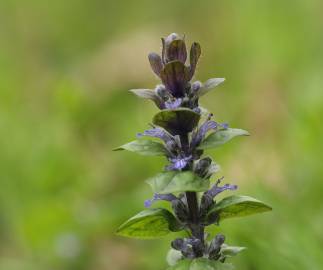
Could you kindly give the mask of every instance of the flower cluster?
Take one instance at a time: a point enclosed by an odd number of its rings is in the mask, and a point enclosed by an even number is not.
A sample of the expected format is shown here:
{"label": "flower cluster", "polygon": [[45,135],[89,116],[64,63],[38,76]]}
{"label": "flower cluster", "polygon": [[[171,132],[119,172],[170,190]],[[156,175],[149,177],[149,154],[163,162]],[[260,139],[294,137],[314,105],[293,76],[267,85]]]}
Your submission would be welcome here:
{"label": "flower cluster", "polygon": [[[199,265],[200,269],[219,269],[223,266],[228,267],[226,259],[235,255],[244,248],[238,247],[233,247],[226,244],[224,235],[218,233],[214,238],[205,233],[205,227],[212,225],[219,225],[224,219],[239,216],[243,216],[271,210],[269,206],[251,197],[234,195],[218,201],[216,196],[227,190],[233,191],[237,189],[237,185],[227,184],[221,185],[222,176],[211,186],[212,176],[218,172],[220,168],[209,156],[203,157],[205,150],[221,146],[235,137],[249,135],[246,131],[229,127],[227,123],[220,123],[212,120],[213,115],[206,110],[199,106],[199,98],[224,81],[223,77],[210,79],[203,83],[199,81],[191,82],[201,53],[201,46],[195,42],[191,45],[189,56],[189,65],[187,61],[188,55],[186,47],[185,38],[173,33],[166,38],[162,38],[162,54],[150,53],[148,57],[152,70],[160,79],[162,83],[153,90],[149,89],[131,89],[133,93],[142,98],[153,100],[160,110],[153,118],[152,128],[138,134],[138,140],[131,142],[120,147],[115,150],[127,150],[144,155],[155,156],[165,156],[168,162],[163,171],[146,182],[153,188],[154,196],[143,203],[146,209],[127,221],[119,227],[118,234],[131,237],[148,238],[160,237],[168,233],[184,230],[188,233],[188,237],[175,239],[171,244],[171,249],[168,258],[171,269],[191,269],[190,264]],[[170,203],[172,212],[164,208],[153,208],[158,201],[166,201]]]}
{"label": "flower cluster", "polygon": [[[190,82],[194,75],[199,58],[201,54],[201,48],[199,43],[195,42],[191,45],[189,57],[189,65],[186,65],[187,59],[187,51],[184,37],[180,37],[178,34],[174,33],[165,38],[167,39],[162,38],[162,55],[155,53],[150,53],[148,57],[152,70],[161,79],[162,84],[156,86],[153,92],[149,93],[150,97],[160,109],[175,109],[179,107],[186,107],[198,112],[200,112],[198,101],[200,96],[204,95],[209,89],[214,87],[223,82],[223,78],[210,79],[204,85],[200,81]],[[140,95],[143,93],[136,92]]]}

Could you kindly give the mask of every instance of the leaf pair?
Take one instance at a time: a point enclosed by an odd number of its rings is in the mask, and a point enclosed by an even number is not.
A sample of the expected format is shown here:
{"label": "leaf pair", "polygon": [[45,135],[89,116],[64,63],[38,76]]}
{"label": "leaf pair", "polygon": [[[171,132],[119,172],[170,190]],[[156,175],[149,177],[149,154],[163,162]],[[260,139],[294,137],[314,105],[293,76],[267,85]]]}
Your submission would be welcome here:
{"label": "leaf pair", "polygon": [[181,230],[181,226],[176,219],[172,213],[165,209],[159,208],[154,209],[148,209],[141,212],[131,218],[119,227],[117,231],[117,234],[124,236],[135,238],[148,239],[161,237],[166,235],[171,232],[175,232]]}
{"label": "leaf pair", "polygon": [[235,137],[240,136],[249,136],[250,134],[246,131],[241,129],[229,128],[227,129],[223,129],[212,133],[205,139],[202,142],[198,147],[198,149],[205,150],[205,149],[216,148],[224,144],[229,141]]}
{"label": "leaf pair", "polygon": [[[171,232],[175,232],[183,229],[171,212],[165,209],[158,208],[156,209],[151,209],[145,210],[130,219],[120,226],[117,232],[120,235],[137,238],[142,238],[147,239],[152,238],[156,238],[164,236]],[[229,218],[246,216],[264,212],[272,210],[272,208],[260,201],[248,196],[241,196],[233,195],[225,198],[218,203],[208,212],[208,217],[216,213],[219,217],[219,221]],[[227,249],[223,251],[225,256],[233,256],[235,252],[240,251],[240,250],[227,248]]]}
{"label": "leaf pair", "polygon": [[139,154],[147,156],[161,156],[166,155],[167,151],[163,144],[158,142],[152,141],[153,140],[139,139],[141,140],[136,140],[123,145],[119,147],[114,149],[114,151],[125,150],[138,153]]}
{"label": "leaf pair", "polygon": [[[136,140],[123,145],[115,149],[115,151],[122,150],[126,150],[137,153],[142,155],[151,156],[162,156],[168,153],[163,144],[158,142],[152,141],[153,140],[139,139],[141,140]],[[198,147],[198,149],[205,150],[205,149],[216,148],[224,144],[229,141],[235,137],[240,136],[247,136],[250,134],[246,131],[241,129],[237,129],[229,128],[230,129],[220,130],[210,134]],[[162,118],[157,121],[160,125],[163,125],[163,121]]]}

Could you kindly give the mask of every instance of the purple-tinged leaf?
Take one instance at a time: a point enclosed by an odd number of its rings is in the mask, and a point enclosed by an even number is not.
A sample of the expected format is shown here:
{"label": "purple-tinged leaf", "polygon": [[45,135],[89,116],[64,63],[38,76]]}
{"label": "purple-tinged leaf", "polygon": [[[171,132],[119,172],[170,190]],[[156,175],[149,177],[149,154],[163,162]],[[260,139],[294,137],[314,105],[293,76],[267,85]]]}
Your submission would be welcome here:
{"label": "purple-tinged leaf", "polygon": [[180,108],[172,110],[166,109],[168,110],[163,110],[156,114],[153,119],[153,124],[163,128],[173,135],[180,135],[188,133],[192,131],[197,125],[200,118],[199,114],[189,109],[185,108]]}
{"label": "purple-tinged leaf", "polygon": [[137,96],[141,98],[153,100],[156,105],[159,109],[163,108],[163,102],[159,96],[158,96],[154,90],[148,89],[130,89],[132,90],[128,90],[133,93]]}
{"label": "purple-tinged leaf", "polygon": [[160,73],[160,77],[162,81],[165,86],[171,93],[174,97],[183,97],[185,94],[185,87],[186,87],[189,80],[189,71],[187,67],[181,62],[177,60],[167,63],[161,71]]}
{"label": "purple-tinged leaf", "polygon": [[189,78],[190,80],[193,76],[195,72],[196,67],[200,56],[201,54],[201,48],[199,43],[195,42],[194,42],[191,47],[190,52],[190,63],[189,74]]}
{"label": "purple-tinged leaf", "polygon": [[181,39],[176,39],[167,45],[166,50],[166,61],[168,62],[176,60],[178,60],[184,64],[187,58],[187,53],[186,48],[185,41]]}
{"label": "purple-tinged leaf", "polygon": [[154,73],[158,76],[160,76],[161,70],[163,69],[163,65],[161,57],[156,53],[150,53],[148,56],[149,61],[152,69]]}
{"label": "purple-tinged leaf", "polygon": [[199,97],[203,96],[204,95],[217,86],[225,81],[225,79],[223,78],[212,78],[208,80],[207,80],[202,86],[197,93]]}

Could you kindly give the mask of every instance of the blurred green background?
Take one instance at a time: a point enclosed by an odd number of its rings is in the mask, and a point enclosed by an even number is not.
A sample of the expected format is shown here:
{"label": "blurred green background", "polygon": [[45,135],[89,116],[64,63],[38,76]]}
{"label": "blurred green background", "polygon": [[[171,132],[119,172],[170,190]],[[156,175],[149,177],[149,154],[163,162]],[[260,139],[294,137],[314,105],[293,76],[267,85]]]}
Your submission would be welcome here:
{"label": "blurred green background", "polygon": [[200,102],[214,113],[216,119],[250,131],[253,135],[249,138],[237,139],[218,150],[210,153],[221,166],[227,182],[239,184],[238,194],[248,194],[271,204],[275,211],[262,215],[225,221],[222,226],[210,230],[226,234],[228,244],[247,246],[248,250],[232,260],[239,270],[305,269],[320,270],[323,266],[323,181],[322,153],[323,149],[323,31],[322,0],[281,1],[275,0],[141,1],[58,0],[54,1],[34,0],[27,1],[1,0],[0,5],[0,265],[0,270],[49,270],[54,269],[83,270],[161,270],[166,268],[165,256],[173,235],[162,240],[140,241],[113,236],[118,225],[143,208],[143,201],[153,195],[144,180],[160,171],[166,162],[161,158],[146,158],[130,153],[112,152],[111,149],[133,139],[136,133],[144,130],[157,110],[151,103],[136,98],[127,91],[132,88],[152,88],[159,82],[150,70],[147,58],[148,52],[160,50],[160,38],[172,32],[185,33],[188,41],[200,41],[203,52],[195,79],[203,81],[211,77],[226,77],[226,82]]}

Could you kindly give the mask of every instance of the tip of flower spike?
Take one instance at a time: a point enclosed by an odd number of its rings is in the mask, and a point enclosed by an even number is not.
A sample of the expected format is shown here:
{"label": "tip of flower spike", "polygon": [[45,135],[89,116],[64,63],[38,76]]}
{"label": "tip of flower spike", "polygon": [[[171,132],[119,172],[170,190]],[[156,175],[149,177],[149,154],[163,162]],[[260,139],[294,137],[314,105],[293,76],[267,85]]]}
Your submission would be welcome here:
{"label": "tip of flower spike", "polygon": [[172,41],[177,39],[181,39],[180,35],[176,33],[171,33],[171,34],[167,36],[165,40],[166,44],[168,43],[168,44],[172,42]]}

